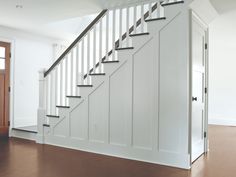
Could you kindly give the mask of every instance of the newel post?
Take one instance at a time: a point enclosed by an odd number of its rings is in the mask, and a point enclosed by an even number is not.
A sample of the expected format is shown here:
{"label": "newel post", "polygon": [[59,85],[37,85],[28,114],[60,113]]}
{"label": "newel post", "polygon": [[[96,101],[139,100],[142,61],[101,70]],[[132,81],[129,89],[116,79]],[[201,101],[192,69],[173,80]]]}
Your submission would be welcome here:
{"label": "newel post", "polygon": [[38,131],[36,141],[37,143],[44,144],[44,129],[43,127],[44,121],[46,114],[46,78],[45,80],[44,75],[45,69],[41,69],[39,72],[39,104],[37,112],[37,129]]}

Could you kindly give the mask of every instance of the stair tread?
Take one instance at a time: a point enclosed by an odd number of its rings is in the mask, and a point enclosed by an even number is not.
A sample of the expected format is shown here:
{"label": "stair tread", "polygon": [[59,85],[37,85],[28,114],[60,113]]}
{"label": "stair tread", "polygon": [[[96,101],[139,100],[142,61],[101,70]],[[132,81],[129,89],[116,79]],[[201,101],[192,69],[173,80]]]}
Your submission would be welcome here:
{"label": "stair tread", "polygon": [[108,63],[118,63],[120,61],[116,60],[112,61],[107,60],[109,61],[103,61],[101,62],[105,64]]}
{"label": "stair tread", "polygon": [[12,130],[15,130],[24,132],[33,133],[37,133],[37,131],[29,130],[22,129],[18,128],[12,128]]}
{"label": "stair tread", "polygon": [[124,47],[120,48],[116,48],[116,50],[127,50],[134,49],[134,47]]}
{"label": "stair tread", "polygon": [[93,87],[93,85],[76,85],[79,87]]}
{"label": "stair tread", "polygon": [[55,107],[62,108],[71,108],[68,106],[62,106],[58,105]]}
{"label": "stair tread", "polygon": [[136,36],[146,35],[150,35],[149,34],[147,31],[146,33],[142,33],[132,34],[128,35],[131,37]]}
{"label": "stair tread", "polygon": [[91,73],[88,75],[95,76],[105,75],[105,73]]}
{"label": "stair tread", "polygon": [[178,4],[184,3],[184,1],[176,1],[178,2],[174,2],[164,3],[164,2],[160,5],[165,6],[166,6]]}
{"label": "stair tread", "polygon": [[153,18],[145,20],[147,22],[152,21],[165,20],[167,18],[165,17],[161,17],[157,18]]}
{"label": "stair tread", "polygon": [[47,117],[58,118],[60,117],[56,115],[46,115]]}
{"label": "stair tread", "polygon": [[65,97],[72,98],[81,98],[81,96],[67,96]]}

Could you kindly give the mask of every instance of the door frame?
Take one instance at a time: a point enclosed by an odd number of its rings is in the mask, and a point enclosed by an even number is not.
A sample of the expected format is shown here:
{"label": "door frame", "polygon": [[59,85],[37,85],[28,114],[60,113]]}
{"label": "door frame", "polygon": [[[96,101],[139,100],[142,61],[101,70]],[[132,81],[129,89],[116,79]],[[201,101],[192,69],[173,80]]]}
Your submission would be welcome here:
{"label": "door frame", "polygon": [[10,49],[11,53],[10,68],[10,88],[11,86],[10,97],[9,116],[10,123],[9,130],[9,135],[11,138],[11,130],[14,126],[14,94],[15,72],[15,39],[10,38],[6,36],[7,37],[1,36],[0,37],[0,41],[7,43],[10,43],[11,47]]}
{"label": "door frame", "polygon": [[[5,122],[2,132],[4,134],[6,133],[6,136],[9,136],[10,124],[10,89],[9,91],[10,85],[11,69],[11,43],[6,42],[2,41],[0,41],[0,45],[1,47],[5,47],[6,51],[4,52],[6,53],[5,60],[5,68],[4,70],[5,74],[4,97],[4,116]],[[4,128],[6,128],[7,132],[5,132],[5,130]]]}
{"label": "door frame", "polygon": [[209,86],[209,28],[207,24],[192,10],[190,10],[190,53],[189,72],[189,83],[190,87],[189,94],[189,105],[190,103],[189,111],[189,115],[190,119],[189,124],[190,128],[189,135],[189,144],[190,162],[190,166],[192,166],[192,105],[193,107],[192,100],[192,72],[193,66],[192,58],[193,60],[192,51],[192,29],[193,23],[192,25],[192,20],[195,20],[198,24],[204,28],[205,32],[205,42],[207,45],[205,49],[205,86],[206,90],[204,99],[205,103],[204,108],[204,130],[206,137],[205,135],[204,144],[204,153],[207,153],[209,149],[208,127],[208,106]]}

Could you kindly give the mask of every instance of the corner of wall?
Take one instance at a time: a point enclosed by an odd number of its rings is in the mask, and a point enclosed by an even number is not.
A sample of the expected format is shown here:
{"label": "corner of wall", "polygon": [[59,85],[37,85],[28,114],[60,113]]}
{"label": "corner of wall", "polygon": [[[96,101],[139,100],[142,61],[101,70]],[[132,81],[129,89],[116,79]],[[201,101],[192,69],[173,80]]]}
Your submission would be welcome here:
{"label": "corner of wall", "polygon": [[188,6],[207,24],[207,25],[211,23],[219,14],[218,13],[209,0],[195,0]]}

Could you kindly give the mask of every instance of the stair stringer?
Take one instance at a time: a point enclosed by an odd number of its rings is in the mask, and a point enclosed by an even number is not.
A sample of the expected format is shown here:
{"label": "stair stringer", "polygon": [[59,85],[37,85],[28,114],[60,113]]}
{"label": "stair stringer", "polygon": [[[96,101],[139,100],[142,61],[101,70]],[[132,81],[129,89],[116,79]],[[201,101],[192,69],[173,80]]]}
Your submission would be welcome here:
{"label": "stair stringer", "polygon": [[[161,22],[157,21],[148,22],[148,28],[151,31],[149,36],[137,36],[133,37],[133,50],[128,50],[118,51],[118,58],[120,62],[115,64],[105,64],[105,76],[92,76],[93,84],[93,88],[81,88],[81,99],[69,98],[71,104],[69,109],[60,111],[60,118],[57,120],[50,118],[50,133],[45,135],[45,143],[75,149],[114,156],[160,164],[178,167],[188,169],[190,166],[190,158],[188,152],[185,151],[187,144],[182,139],[178,144],[179,147],[174,150],[169,147],[163,149],[160,143],[160,129],[160,124],[158,108],[160,103],[159,96],[159,59],[160,55],[158,49],[160,31],[174,21],[177,16],[186,15],[187,10],[186,6],[178,5],[167,7],[170,11],[166,20]],[[58,126],[63,123],[64,135],[54,133],[59,131]],[[140,74],[140,68],[144,69],[148,74]],[[182,152],[179,148],[183,142],[184,149]]]}

